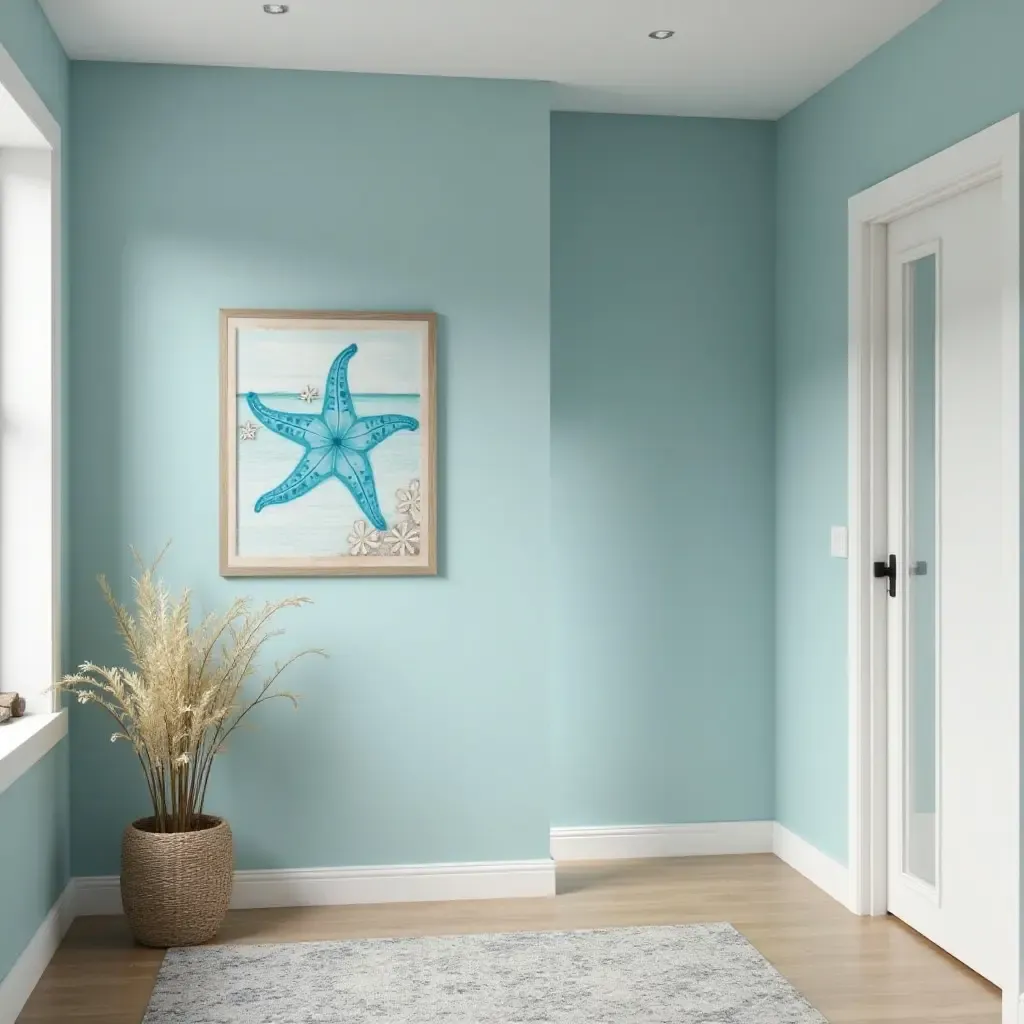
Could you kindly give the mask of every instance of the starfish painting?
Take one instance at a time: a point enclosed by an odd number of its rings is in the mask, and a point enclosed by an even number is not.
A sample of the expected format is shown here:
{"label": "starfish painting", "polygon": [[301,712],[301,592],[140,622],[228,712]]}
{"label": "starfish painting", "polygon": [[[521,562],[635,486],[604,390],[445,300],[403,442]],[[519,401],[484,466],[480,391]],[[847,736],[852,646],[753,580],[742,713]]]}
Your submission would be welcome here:
{"label": "starfish painting", "polygon": [[335,358],[328,373],[323,404],[320,414],[295,413],[273,410],[264,405],[255,392],[249,392],[246,398],[253,415],[270,430],[304,448],[304,453],[292,473],[278,486],[260,497],[255,504],[256,513],[270,505],[287,503],[303,496],[333,476],[345,485],[370,523],[378,530],[387,530],[387,524],[380,509],[372,467],[368,455],[371,450],[398,431],[419,429],[419,420],[405,415],[389,414],[360,417],[356,414],[348,384],[348,364],[359,348],[352,343]]}

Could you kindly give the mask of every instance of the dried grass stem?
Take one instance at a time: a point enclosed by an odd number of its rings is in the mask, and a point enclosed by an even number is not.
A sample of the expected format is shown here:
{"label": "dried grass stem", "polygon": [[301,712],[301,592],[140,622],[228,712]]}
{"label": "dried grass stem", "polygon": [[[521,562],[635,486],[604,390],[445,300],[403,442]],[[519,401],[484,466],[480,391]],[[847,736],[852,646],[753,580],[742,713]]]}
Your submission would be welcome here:
{"label": "dried grass stem", "polygon": [[117,600],[104,576],[98,580],[133,666],[129,669],[84,663],[77,673],[65,676],[56,688],[75,694],[80,703],[98,703],[118,725],[110,741],[129,741],[143,770],[158,832],[193,831],[202,813],[214,760],[224,751],[226,742],[254,707],[280,697],[297,704],[294,694],[274,689],[281,674],[300,658],[323,651],[307,649],[287,659],[259,683],[254,696],[244,693],[247,681],[256,674],[256,658],[270,639],[281,634],[268,628],[277,613],[309,603],[308,599],[296,597],[268,603],[254,610],[247,599],[236,599],[225,613],[209,615],[193,628],[190,593],[187,589],[177,601],[155,574],[160,560],[146,567],[134,553],[140,572],[133,582],[136,616]]}

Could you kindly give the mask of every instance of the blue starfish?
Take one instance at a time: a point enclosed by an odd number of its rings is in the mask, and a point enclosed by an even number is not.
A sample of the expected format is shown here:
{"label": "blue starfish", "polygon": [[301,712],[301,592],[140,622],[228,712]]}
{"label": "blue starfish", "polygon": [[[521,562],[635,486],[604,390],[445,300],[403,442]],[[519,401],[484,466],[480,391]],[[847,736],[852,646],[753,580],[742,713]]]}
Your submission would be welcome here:
{"label": "blue starfish", "polygon": [[322,411],[319,415],[284,412],[267,408],[253,391],[245,396],[253,415],[271,431],[302,446],[306,451],[295,468],[285,481],[259,498],[254,506],[257,513],[269,505],[287,503],[307,494],[325,480],[335,476],[344,484],[374,527],[381,530],[388,529],[380,508],[368,452],[399,430],[418,430],[419,422],[410,416],[392,414],[358,417],[355,411],[347,379],[347,365],[358,349],[353,343],[335,358],[328,374]]}

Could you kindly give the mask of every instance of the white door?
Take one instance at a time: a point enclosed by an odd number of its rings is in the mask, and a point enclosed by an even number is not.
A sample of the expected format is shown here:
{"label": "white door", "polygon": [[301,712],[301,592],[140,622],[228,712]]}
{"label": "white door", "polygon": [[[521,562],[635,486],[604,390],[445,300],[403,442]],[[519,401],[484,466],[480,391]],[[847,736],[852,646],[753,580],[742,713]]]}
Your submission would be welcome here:
{"label": "white door", "polygon": [[1014,760],[1014,684],[999,659],[1007,626],[1001,606],[1002,474],[1000,182],[995,180],[891,223],[888,233],[888,452],[890,561],[876,566],[876,574],[895,566],[894,576],[877,581],[895,592],[888,604],[888,904],[890,912],[997,985],[1006,978],[1011,834],[997,809],[1008,807]]}

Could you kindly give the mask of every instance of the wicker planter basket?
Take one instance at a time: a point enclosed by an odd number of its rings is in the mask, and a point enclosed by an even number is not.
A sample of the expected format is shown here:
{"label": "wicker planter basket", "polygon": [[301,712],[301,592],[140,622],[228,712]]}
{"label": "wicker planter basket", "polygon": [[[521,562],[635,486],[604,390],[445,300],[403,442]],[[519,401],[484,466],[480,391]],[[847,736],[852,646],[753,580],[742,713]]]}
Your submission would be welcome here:
{"label": "wicker planter basket", "polygon": [[153,817],[140,819],[126,828],[122,839],[121,882],[122,904],[133,935],[139,944],[161,948],[194,945],[213,939],[225,918],[232,889],[233,863],[232,834],[227,822],[215,817],[202,816],[200,830],[180,833],[158,833],[153,831]]}

